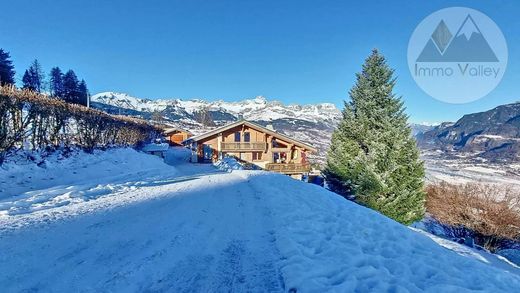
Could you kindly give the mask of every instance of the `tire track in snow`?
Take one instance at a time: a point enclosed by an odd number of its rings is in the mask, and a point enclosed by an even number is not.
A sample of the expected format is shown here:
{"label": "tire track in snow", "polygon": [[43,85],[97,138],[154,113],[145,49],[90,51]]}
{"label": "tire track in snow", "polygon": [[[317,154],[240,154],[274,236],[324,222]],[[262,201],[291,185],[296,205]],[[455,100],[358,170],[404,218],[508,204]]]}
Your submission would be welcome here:
{"label": "tire track in snow", "polygon": [[[278,266],[280,256],[275,245],[274,233],[269,228],[271,220],[267,217],[271,214],[266,211],[265,203],[252,188],[248,179],[233,173],[219,175],[229,180],[232,176],[240,183],[212,192],[211,197],[222,197],[228,207],[233,205],[233,209],[221,209],[228,214],[220,216],[230,235],[216,235],[217,231],[207,237],[210,241],[205,245],[218,248],[219,253],[214,254],[203,252],[199,255],[190,256],[180,262],[168,275],[167,282],[162,281],[151,288],[150,291],[160,291],[173,288],[180,292],[284,292],[284,283]],[[211,210],[210,205],[204,209]],[[193,267],[198,268],[197,270],[188,269]]]}
{"label": "tire track in snow", "polygon": [[175,292],[284,292],[284,282],[278,266],[281,257],[277,249],[270,209],[264,198],[251,186],[248,176],[241,172],[226,173],[217,171],[209,172],[208,168],[196,168],[199,174],[185,174],[185,180],[163,185],[142,186],[123,194],[111,194],[91,201],[23,215],[8,217],[6,223],[16,224],[0,233],[0,261],[5,264],[17,262],[24,265],[9,266],[0,264],[0,285],[6,292],[30,290],[36,288],[50,291]]}

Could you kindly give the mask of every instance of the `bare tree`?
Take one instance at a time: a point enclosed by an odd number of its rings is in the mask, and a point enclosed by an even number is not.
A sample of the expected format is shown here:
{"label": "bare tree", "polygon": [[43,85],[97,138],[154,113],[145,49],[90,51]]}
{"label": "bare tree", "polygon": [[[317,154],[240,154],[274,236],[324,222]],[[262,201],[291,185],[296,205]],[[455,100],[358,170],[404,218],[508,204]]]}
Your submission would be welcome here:
{"label": "bare tree", "polygon": [[510,186],[505,186],[471,183],[459,185],[444,183],[429,185],[427,191],[426,209],[429,214],[441,223],[452,229],[454,233],[462,233],[464,227],[474,232],[476,243],[491,251],[499,249],[504,240],[520,240],[520,192]]}

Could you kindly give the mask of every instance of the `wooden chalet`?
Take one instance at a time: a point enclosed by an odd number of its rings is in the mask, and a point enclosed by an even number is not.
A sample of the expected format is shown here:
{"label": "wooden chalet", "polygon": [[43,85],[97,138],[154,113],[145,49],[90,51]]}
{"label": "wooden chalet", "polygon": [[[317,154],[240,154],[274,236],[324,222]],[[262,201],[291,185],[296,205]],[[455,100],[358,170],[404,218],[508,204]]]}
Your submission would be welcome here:
{"label": "wooden chalet", "polygon": [[171,146],[182,146],[184,141],[191,137],[192,133],[186,130],[185,130],[178,128],[168,128],[163,131],[163,134]]}
{"label": "wooden chalet", "polygon": [[192,151],[192,162],[213,162],[218,160],[225,156],[231,156],[235,157],[240,161],[254,164],[264,169],[290,175],[294,177],[298,177],[309,172],[311,168],[306,155],[317,151],[314,147],[279,133],[273,130],[245,120],[241,120],[197,136],[192,137],[186,142]]}

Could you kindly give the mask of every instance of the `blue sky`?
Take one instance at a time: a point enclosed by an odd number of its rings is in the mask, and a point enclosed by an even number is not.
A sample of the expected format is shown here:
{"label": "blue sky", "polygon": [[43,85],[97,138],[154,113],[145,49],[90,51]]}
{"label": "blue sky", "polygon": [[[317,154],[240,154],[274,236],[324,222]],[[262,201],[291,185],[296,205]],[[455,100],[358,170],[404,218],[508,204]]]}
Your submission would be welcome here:
{"label": "blue sky", "polygon": [[[103,91],[118,91],[141,97],[157,98],[162,97],[221,99],[232,101],[261,95],[287,103],[307,103],[330,102],[341,107],[365,58],[373,48],[379,48],[395,71],[399,81],[395,92],[403,97],[412,122],[454,121],[464,114],[490,109],[495,106],[520,100],[520,37],[519,1],[367,1],[363,2],[329,1],[111,1],[18,0],[2,2],[2,17],[0,21],[0,47],[10,52],[15,64],[18,79],[34,58],[39,59],[46,71],[56,65],[65,70],[71,68],[88,83],[90,91],[94,94]],[[446,104],[429,97],[414,82],[408,70],[406,57],[409,38],[419,22],[433,11],[450,6],[464,6],[480,10],[496,22],[504,34],[509,47],[509,64],[503,80],[493,92],[478,101],[461,105]]]}

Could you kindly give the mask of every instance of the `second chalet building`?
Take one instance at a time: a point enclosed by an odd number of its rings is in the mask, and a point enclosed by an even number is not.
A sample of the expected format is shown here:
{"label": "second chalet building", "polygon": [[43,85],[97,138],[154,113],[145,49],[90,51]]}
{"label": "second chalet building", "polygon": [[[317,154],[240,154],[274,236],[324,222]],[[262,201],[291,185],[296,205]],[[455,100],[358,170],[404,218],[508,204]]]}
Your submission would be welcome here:
{"label": "second chalet building", "polygon": [[189,138],[186,142],[192,151],[192,162],[213,162],[218,160],[225,156],[232,156],[241,161],[256,165],[266,170],[278,172],[298,177],[310,171],[310,165],[307,159],[308,154],[317,151],[314,147],[279,133],[273,130],[245,120],[241,120],[199,135]]}
{"label": "second chalet building", "polygon": [[171,146],[181,146],[183,143],[185,141],[192,136],[192,133],[186,130],[185,130],[178,128],[168,128],[163,131],[163,133],[168,142]]}

